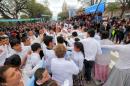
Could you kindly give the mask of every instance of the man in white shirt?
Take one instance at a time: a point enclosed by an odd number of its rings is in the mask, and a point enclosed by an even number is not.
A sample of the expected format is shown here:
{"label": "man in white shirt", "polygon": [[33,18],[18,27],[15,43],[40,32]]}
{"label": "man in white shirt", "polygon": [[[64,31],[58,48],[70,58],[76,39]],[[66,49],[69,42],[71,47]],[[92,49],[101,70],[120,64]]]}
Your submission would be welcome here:
{"label": "man in white shirt", "polygon": [[100,43],[96,40],[94,38],[95,34],[95,30],[93,29],[89,29],[87,32],[87,34],[88,38],[80,42],[82,42],[83,43],[85,55],[84,66],[85,64],[85,77],[88,82],[88,84],[91,80],[91,74],[93,66],[95,62],[96,55],[98,55],[102,54],[101,47],[100,48]]}
{"label": "man in white shirt", "polygon": [[20,56],[21,60],[21,66],[23,67],[25,64],[27,60],[28,54],[28,52],[23,52],[23,47],[22,49],[21,42],[17,39],[12,39],[10,43],[12,49],[10,53],[11,54],[8,54],[7,58],[8,57],[14,54],[18,54]]}
{"label": "man in white shirt", "polygon": [[33,52],[30,57],[31,65],[32,63],[32,68],[36,66],[38,63],[38,61],[39,63],[41,59],[39,54],[41,50],[41,45],[39,43],[35,43],[31,45],[31,49]]}
{"label": "man in white shirt", "polygon": [[54,44],[53,37],[51,36],[47,36],[44,38],[44,42],[47,47],[46,46],[46,50],[44,50],[44,56],[45,54],[44,58],[46,62],[46,67],[51,75],[51,61],[53,57],[54,59],[55,55],[53,48]]}

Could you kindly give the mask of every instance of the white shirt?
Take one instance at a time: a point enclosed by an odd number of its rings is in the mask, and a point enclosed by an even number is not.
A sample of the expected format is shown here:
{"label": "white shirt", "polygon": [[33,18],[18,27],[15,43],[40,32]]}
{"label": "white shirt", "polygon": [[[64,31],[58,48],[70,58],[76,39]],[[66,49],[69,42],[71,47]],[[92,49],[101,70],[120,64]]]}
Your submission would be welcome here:
{"label": "white shirt", "polygon": [[11,54],[10,53],[12,49],[10,45],[6,45],[5,44],[4,49],[6,49],[7,54]]}
{"label": "white shirt", "polygon": [[42,42],[41,45],[41,47],[44,53],[46,51],[46,47],[48,46],[44,45],[46,44]]}
{"label": "white shirt", "polygon": [[46,63],[46,68],[47,68],[49,73],[51,73],[51,60],[56,57],[55,54],[54,50],[52,50],[46,49],[44,53],[45,56],[44,56]]}
{"label": "white shirt", "polygon": [[112,50],[118,51],[119,53],[119,58],[115,65],[115,67],[119,68],[120,69],[129,69],[130,67],[130,44],[126,45],[105,45],[101,46],[104,48],[108,48]]}
{"label": "white shirt", "polygon": [[18,52],[13,49],[11,49],[9,54],[8,54],[7,58],[14,54],[18,54],[20,57],[22,61],[28,53],[29,50],[31,50],[31,47],[29,46],[22,46],[22,51],[20,52]]}
{"label": "white shirt", "polygon": [[73,51],[73,55],[72,58],[75,63],[79,68],[80,71],[82,71],[83,67],[84,56],[83,56],[82,52],[77,52]]}
{"label": "white shirt", "polygon": [[30,57],[30,61],[32,65],[32,67],[34,67],[41,61],[40,56],[38,53],[32,53]]}
{"label": "white shirt", "polygon": [[66,80],[69,80],[69,86],[73,86],[73,82],[72,75],[74,74],[78,74],[79,72],[79,70],[75,63],[71,60],[69,61],[70,60],[66,60],[63,58],[54,58],[53,60],[52,58],[51,64],[52,78],[53,79],[57,81],[59,85],[60,86],[63,84],[64,84],[65,79]]}
{"label": "white shirt", "polygon": [[[102,55],[97,55],[96,58],[96,63],[102,65],[109,65],[110,61],[111,61],[110,54],[110,49],[106,48],[101,48],[102,50]],[[100,40],[100,44],[103,45],[113,45],[114,43],[108,39],[103,39],[105,40]]]}
{"label": "white shirt", "polygon": [[85,59],[88,61],[95,61],[96,54],[97,55],[98,55],[102,54],[101,47],[100,48],[100,43],[96,40],[93,38],[89,37],[81,41],[83,43],[85,55]]}
{"label": "white shirt", "polygon": [[3,66],[6,58],[7,58],[7,54],[6,49],[5,50],[3,46],[0,46],[0,51],[1,49],[0,56],[0,66]]}
{"label": "white shirt", "polygon": [[[74,38],[69,38],[71,39],[67,40],[69,44],[70,47],[73,47],[75,42],[75,38],[79,38],[77,37],[72,37]],[[80,41],[80,38],[79,39]]]}
{"label": "white shirt", "polygon": [[33,36],[29,36],[31,43],[35,43],[33,42],[36,38],[36,37],[34,34]]}

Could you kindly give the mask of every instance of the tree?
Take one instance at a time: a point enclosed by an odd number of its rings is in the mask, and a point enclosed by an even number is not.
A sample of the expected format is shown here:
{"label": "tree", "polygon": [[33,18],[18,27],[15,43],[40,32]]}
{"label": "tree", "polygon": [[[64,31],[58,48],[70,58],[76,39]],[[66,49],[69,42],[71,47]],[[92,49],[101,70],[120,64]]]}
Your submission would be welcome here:
{"label": "tree", "polygon": [[58,14],[58,17],[61,19],[59,20],[63,20],[69,17],[69,15],[68,11],[66,12],[62,12]]}
{"label": "tree", "polygon": [[18,14],[23,10],[26,9],[26,4],[28,0],[0,0],[0,13],[3,17],[4,18],[18,18]]}
{"label": "tree", "polygon": [[19,15],[23,13],[29,17],[35,17],[33,18],[38,17],[42,17],[40,16],[44,14],[45,15],[50,15],[49,19],[52,15],[52,14],[48,7],[44,7],[42,4],[38,3],[37,4],[35,0],[0,0],[0,15],[2,15],[2,17],[7,19],[10,18],[15,18],[17,19]]}
{"label": "tree", "polygon": [[20,18],[22,19],[26,19],[30,17],[27,15],[21,15]]}
{"label": "tree", "polygon": [[81,6],[77,11],[76,13],[77,15],[83,13],[84,10]]}
{"label": "tree", "polygon": [[43,15],[50,15],[51,18],[52,14],[48,7],[44,7],[42,4],[38,3],[37,4],[35,0],[31,0],[27,5],[27,13],[29,16],[30,17],[36,18],[37,17],[41,17]]}
{"label": "tree", "polygon": [[112,17],[114,12],[117,11],[118,7],[117,3],[109,3],[106,9],[108,12],[111,12],[111,17]]}
{"label": "tree", "polygon": [[130,0],[119,0],[121,4],[121,12],[120,17],[122,18],[123,15],[127,7],[130,7]]}

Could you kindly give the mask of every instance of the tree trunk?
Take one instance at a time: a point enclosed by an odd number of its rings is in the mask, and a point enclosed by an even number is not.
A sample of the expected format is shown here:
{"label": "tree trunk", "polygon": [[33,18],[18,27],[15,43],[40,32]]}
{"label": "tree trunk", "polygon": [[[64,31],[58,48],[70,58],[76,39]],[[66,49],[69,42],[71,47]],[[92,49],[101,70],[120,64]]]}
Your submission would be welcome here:
{"label": "tree trunk", "polygon": [[125,7],[122,7],[121,11],[120,18],[122,18],[125,11]]}
{"label": "tree trunk", "polygon": [[111,13],[111,17],[113,17],[113,10]]}
{"label": "tree trunk", "polygon": [[0,12],[3,18],[9,19],[12,18],[7,15],[5,14],[7,13],[2,12],[4,11],[0,9]]}

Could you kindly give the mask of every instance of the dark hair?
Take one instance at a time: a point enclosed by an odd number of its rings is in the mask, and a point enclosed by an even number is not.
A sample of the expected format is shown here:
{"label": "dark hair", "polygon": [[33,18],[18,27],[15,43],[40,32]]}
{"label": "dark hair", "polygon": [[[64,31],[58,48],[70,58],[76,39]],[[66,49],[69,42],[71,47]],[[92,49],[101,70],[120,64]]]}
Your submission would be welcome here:
{"label": "dark hair", "polygon": [[4,85],[6,82],[5,75],[4,77],[4,72],[8,70],[10,67],[11,66],[1,66],[0,69],[0,86],[4,86]]}
{"label": "dark hair", "polygon": [[64,42],[64,38],[62,36],[58,36],[57,38],[57,42],[61,44],[65,43]]}
{"label": "dark hair", "polygon": [[6,31],[2,28],[0,28],[0,32],[4,32]]}
{"label": "dark hair", "polygon": [[75,42],[74,45],[75,47],[80,49],[83,54],[84,58],[85,57],[84,48],[82,43],[80,42]]}
{"label": "dark hair", "polygon": [[27,42],[25,41],[29,38],[26,36],[24,36],[21,38],[22,42]]}
{"label": "dark hair", "polygon": [[77,37],[78,36],[77,32],[73,32],[72,35],[73,37]]}
{"label": "dark hair", "polygon": [[39,54],[41,59],[42,59],[44,55],[43,50],[40,50]]}
{"label": "dark hair", "polygon": [[2,36],[0,36],[0,41],[1,41],[6,38]]}
{"label": "dark hair", "polygon": [[38,68],[35,73],[34,75],[35,79],[35,83],[34,81],[35,85],[35,86],[39,86],[36,84],[36,81],[43,78],[42,74],[45,72],[45,68]]}
{"label": "dark hair", "polygon": [[45,36],[44,41],[45,45],[48,46],[49,46],[49,43],[53,41],[53,37],[51,36]]}
{"label": "dark hair", "polygon": [[79,38],[75,38],[75,42],[77,42],[81,40]]}
{"label": "dark hair", "polygon": [[95,35],[95,30],[93,29],[88,29],[87,33],[91,36],[89,37],[94,37]]}
{"label": "dark hair", "polygon": [[2,37],[0,35],[0,41],[2,41]]}
{"label": "dark hair", "polygon": [[108,39],[109,37],[109,32],[107,31],[102,31],[101,34],[101,39]]}
{"label": "dark hair", "polygon": [[37,51],[40,47],[41,49],[41,45],[39,43],[35,43],[31,45],[31,49],[33,52]]}
{"label": "dark hair", "polygon": [[13,55],[8,58],[7,57],[4,63],[4,65],[10,65],[14,67],[20,67],[21,63],[21,59],[19,55],[15,54]]}
{"label": "dark hair", "polygon": [[20,40],[19,40],[15,38],[16,39],[11,39],[10,42],[11,47],[13,48],[15,45],[20,44],[21,44]]}

